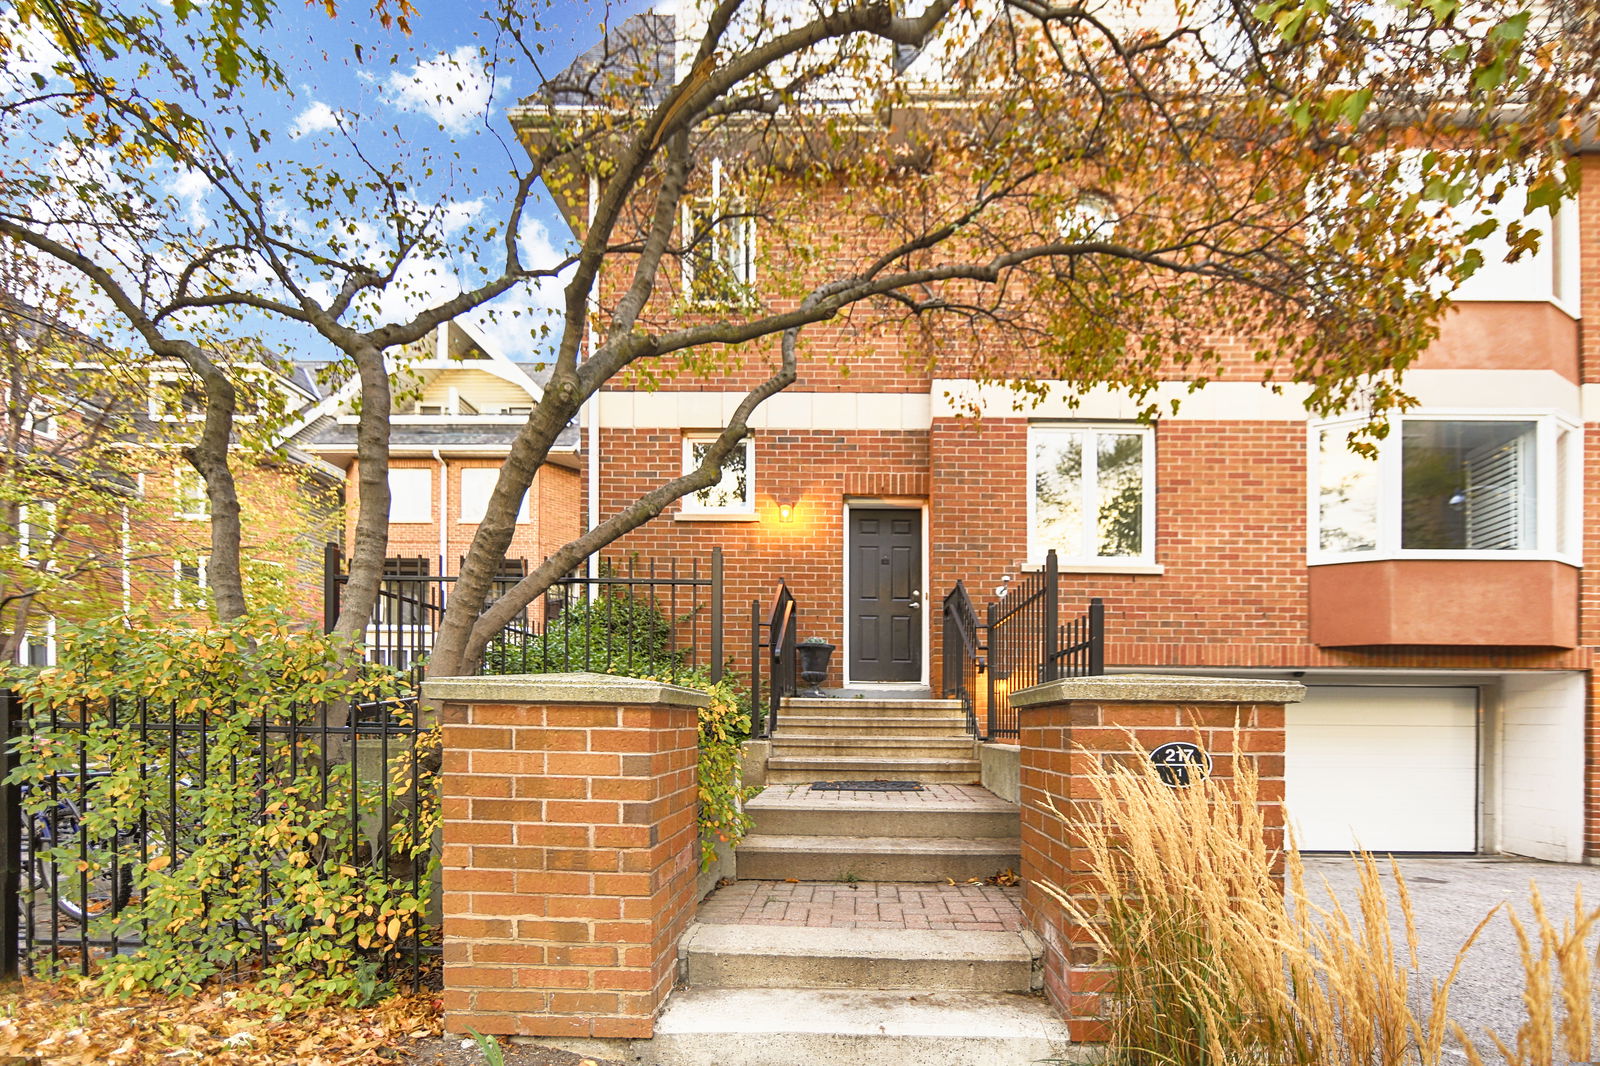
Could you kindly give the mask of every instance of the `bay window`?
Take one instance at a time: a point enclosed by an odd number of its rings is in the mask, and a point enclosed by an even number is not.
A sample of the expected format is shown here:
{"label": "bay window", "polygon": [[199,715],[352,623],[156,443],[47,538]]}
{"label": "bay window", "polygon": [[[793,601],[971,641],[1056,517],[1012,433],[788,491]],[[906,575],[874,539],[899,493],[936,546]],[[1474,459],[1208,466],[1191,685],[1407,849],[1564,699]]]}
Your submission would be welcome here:
{"label": "bay window", "polygon": [[1319,424],[1312,429],[1311,562],[1331,562],[1376,557],[1555,557],[1574,553],[1573,498],[1576,491],[1577,427],[1552,415],[1520,414],[1402,415],[1371,459],[1355,454],[1347,446],[1347,435],[1357,422]]}

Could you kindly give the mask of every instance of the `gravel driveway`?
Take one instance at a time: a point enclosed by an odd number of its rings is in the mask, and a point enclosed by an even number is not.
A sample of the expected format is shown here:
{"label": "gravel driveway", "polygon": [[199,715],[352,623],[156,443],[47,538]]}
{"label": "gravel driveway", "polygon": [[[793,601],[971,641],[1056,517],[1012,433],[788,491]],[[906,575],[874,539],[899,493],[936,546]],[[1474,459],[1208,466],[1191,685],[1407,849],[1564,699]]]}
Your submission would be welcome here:
{"label": "gravel driveway", "polygon": [[[1558,926],[1571,915],[1574,892],[1580,889],[1587,909],[1600,908],[1600,867],[1489,857],[1433,858],[1409,857],[1398,860],[1413,902],[1419,942],[1420,971],[1413,975],[1415,987],[1425,999],[1435,979],[1446,976],[1460,947],[1486,912],[1499,903],[1510,902],[1525,921],[1530,920],[1529,883],[1537,882],[1547,910]],[[1523,974],[1517,940],[1508,920],[1498,914],[1471,948],[1451,994],[1451,1015],[1473,1036],[1491,1028],[1510,1044],[1520,1021]],[[1307,886],[1315,900],[1324,881],[1350,914],[1356,913],[1356,866],[1346,857],[1306,856]],[[1396,903],[1393,909],[1397,950],[1404,956],[1404,931]],[[1395,898],[1391,880],[1385,872],[1392,902]]]}

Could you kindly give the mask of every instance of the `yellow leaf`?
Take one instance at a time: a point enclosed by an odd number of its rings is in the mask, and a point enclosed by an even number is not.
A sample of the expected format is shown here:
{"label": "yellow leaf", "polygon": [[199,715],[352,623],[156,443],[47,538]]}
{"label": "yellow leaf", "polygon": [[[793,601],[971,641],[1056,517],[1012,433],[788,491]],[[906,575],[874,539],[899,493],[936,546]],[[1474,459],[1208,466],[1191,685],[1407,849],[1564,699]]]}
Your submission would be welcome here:
{"label": "yellow leaf", "polygon": [[392,918],[388,924],[388,938],[392,941],[398,939],[400,932],[401,924],[398,918]]}
{"label": "yellow leaf", "polygon": [[149,861],[147,867],[150,872],[158,872],[169,866],[172,860],[170,855],[161,855]]}

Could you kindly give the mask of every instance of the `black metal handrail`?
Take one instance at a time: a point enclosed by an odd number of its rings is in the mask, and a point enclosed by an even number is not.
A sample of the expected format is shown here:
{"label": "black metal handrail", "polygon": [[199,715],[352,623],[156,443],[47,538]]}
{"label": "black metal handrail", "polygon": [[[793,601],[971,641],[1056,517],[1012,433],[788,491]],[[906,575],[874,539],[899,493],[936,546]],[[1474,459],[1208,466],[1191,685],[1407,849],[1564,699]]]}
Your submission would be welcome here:
{"label": "black metal handrail", "polygon": [[[762,621],[759,600],[751,601],[751,708],[757,720],[752,723],[752,736],[769,737],[777,728],[782,699],[797,691],[797,644],[798,611],[797,604],[785,581],[780,578],[766,622]],[[763,661],[766,665],[767,681],[766,713],[761,715],[761,674]]]}
{"label": "black metal handrail", "polygon": [[978,674],[984,670],[981,638],[982,624],[963,584],[960,580],[944,599],[942,612],[943,628],[942,653],[942,698],[961,700],[969,733],[976,735],[978,731],[975,703]]}
{"label": "black metal handrail", "polygon": [[[1104,603],[1099,597],[1091,600],[1086,614],[1063,623],[1060,619],[1059,568],[1056,553],[1050,550],[1040,571],[1025,575],[987,606],[984,636],[986,686],[982,736],[988,739],[1019,734],[1018,720],[1009,700],[1010,691],[1061,678],[1104,674]],[[946,678],[953,677],[947,651]]]}

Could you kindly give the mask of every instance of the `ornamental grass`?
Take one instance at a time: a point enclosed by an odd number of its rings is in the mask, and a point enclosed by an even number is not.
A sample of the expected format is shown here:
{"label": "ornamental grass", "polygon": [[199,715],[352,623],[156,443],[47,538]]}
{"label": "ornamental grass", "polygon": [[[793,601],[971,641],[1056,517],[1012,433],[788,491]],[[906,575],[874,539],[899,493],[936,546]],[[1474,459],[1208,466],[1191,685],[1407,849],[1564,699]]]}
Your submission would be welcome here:
{"label": "ornamental grass", "polygon": [[1240,759],[1235,777],[1200,781],[1188,788],[1171,788],[1147,765],[1107,765],[1089,777],[1097,800],[1065,815],[1085,853],[1085,870],[1074,894],[1041,885],[1087,929],[1109,974],[1110,1061],[1136,1066],[1221,1066],[1225,1064],[1427,1066],[1442,1062],[1534,1066],[1595,1061],[1593,935],[1600,916],[1575,897],[1569,918],[1554,918],[1534,886],[1525,918],[1504,908],[1521,948],[1525,1016],[1516,1033],[1489,1033],[1477,1043],[1450,1013],[1450,994],[1468,950],[1501,908],[1489,911],[1457,953],[1446,978],[1419,988],[1416,923],[1405,879],[1390,860],[1396,900],[1385,893],[1380,863],[1370,854],[1357,853],[1359,888],[1352,905],[1314,900],[1296,850],[1277,847],[1262,815],[1257,776],[1249,761]]}

